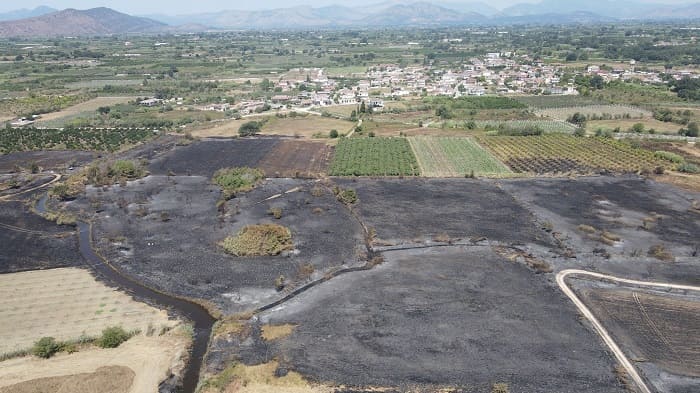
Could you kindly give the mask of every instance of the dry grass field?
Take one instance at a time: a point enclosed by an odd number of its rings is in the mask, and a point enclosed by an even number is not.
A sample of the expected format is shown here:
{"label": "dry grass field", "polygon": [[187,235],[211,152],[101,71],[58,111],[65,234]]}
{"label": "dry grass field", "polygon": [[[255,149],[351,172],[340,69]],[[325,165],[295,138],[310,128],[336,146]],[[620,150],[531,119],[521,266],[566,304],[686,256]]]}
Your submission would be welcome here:
{"label": "dry grass field", "polygon": [[105,327],[119,325],[128,330],[139,330],[146,332],[150,326],[157,331],[166,326],[173,326],[176,322],[168,319],[167,313],[134,300],[129,296],[99,282],[86,270],[75,268],[56,269],[24,272],[0,275],[0,353],[6,353],[29,348],[41,337],[50,336],[60,340],[78,339],[81,335],[98,336]]}
{"label": "dry grass field", "polygon": [[271,118],[263,127],[261,133],[265,135],[300,136],[309,138],[318,133],[327,136],[332,129],[336,129],[341,134],[346,134],[354,127],[355,123],[338,119],[312,115],[293,118]]}
{"label": "dry grass field", "polygon": [[683,126],[669,122],[662,122],[652,118],[646,118],[644,119],[630,119],[608,120],[596,120],[587,122],[586,129],[591,132],[594,132],[600,128],[606,130],[612,130],[619,127],[622,132],[626,132],[632,128],[635,124],[639,123],[643,124],[646,130],[653,129],[658,133],[678,135],[678,130]]}
{"label": "dry grass field", "polygon": [[60,111],[42,115],[40,121],[40,122],[56,120],[81,114],[94,112],[101,107],[125,103],[135,100],[135,97],[98,97],[93,99],[67,108]]}

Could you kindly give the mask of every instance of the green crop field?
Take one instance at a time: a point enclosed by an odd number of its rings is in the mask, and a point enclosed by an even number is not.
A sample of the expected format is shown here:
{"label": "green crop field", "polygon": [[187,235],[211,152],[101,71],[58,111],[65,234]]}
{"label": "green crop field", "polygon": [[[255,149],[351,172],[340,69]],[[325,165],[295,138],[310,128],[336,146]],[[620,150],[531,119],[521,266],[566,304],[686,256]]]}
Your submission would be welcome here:
{"label": "green crop field", "polygon": [[620,173],[637,172],[645,169],[652,170],[660,165],[669,168],[675,166],[671,162],[655,157],[652,152],[632,147],[628,143],[605,138],[591,137],[577,137],[561,134],[523,137],[497,136],[487,136],[479,138],[479,143],[490,150],[494,155],[509,166],[514,171],[520,173],[534,173],[538,174],[567,173],[587,174],[605,171],[610,171]]}
{"label": "green crop field", "polygon": [[356,138],[342,139],[336,148],[335,154],[329,169],[329,175],[334,176],[416,176],[420,174],[418,164],[409,144],[405,138]]}
{"label": "green crop field", "polygon": [[145,128],[135,129],[81,129],[77,128],[51,129],[24,128],[19,129],[8,128],[0,130],[0,153],[7,153],[21,151],[60,149],[83,150],[115,152],[124,146],[141,142],[154,137],[154,131]]}
{"label": "green crop field", "polygon": [[412,137],[408,140],[415,151],[422,175],[428,177],[461,177],[473,173],[477,175],[497,175],[511,172],[508,168],[480,146],[472,138],[454,137]]}

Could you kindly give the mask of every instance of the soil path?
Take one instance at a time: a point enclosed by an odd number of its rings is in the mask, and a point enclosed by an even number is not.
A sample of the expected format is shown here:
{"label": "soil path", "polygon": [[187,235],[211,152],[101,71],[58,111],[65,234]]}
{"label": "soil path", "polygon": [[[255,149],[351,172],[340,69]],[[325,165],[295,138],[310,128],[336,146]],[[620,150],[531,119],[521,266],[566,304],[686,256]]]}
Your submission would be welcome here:
{"label": "soil path", "polygon": [[19,195],[34,191],[40,189],[47,187],[52,184],[58,181],[62,178],[62,174],[51,174],[55,177],[50,181],[41,185],[25,190],[12,194],[7,195],[0,197],[0,201],[3,201],[8,200],[13,197]]}
{"label": "soil path", "polygon": [[576,269],[570,269],[559,272],[556,276],[557,283],[563,292],[569,297],[579,310],[594,327],[597,332],[638,387],[641,393],[652,393],[652,391],[647,385],[643,378],[639,374],[636,369],[607,331],[583,302],[577,296],[571,288],[566,283],[566,278],[572,275],[577,276],[585,276],[607,281],[631,285],[651,287],[667,289],[674,289],[694,291],[700,291],[700,287],[693,286],[641,281],[618,278],[613,276]]}

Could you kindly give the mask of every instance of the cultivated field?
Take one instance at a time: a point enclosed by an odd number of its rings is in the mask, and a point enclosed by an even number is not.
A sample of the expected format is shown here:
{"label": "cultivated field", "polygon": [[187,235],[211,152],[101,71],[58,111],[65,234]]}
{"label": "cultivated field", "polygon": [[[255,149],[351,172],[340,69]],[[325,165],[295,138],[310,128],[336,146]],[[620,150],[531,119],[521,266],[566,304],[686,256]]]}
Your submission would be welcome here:
{"label": "cultivated field", "polygon": [[354,138],[340,140],[328,173],[332,176],[399,176],[403,175],[416,176],[421,173],[410,145],[406,138],[387,138],[378,137],[374,138]]}
{"label": "cultivated field", "polygon": [[333,150],[332,147],[323,142],[317,142],[298,140],[281,140],[256,166],[263,170],[268,177],[318,177],[326,173]]}
{"label": "cultivated field", "polygon": [[128,330],[139,330],[146,332],[150,326],[159,331],[162,327],[173,326],[174,322],[169,320],[166,313],[134,300],[130,297],[97,281],[88,271],[76,268],[62,268],[58,269],[13,273],[0,275],[0,318],[3,322],[0,326],[0,354],[30,348],[40,337],[51,336],[59,340],[72,340],[84,335],[97,337],[105,327],[119,325]]}
{"label": "cultivated field", "polygon": [[686,298],[636,290],[612,289],[587,289],[581,291],[587,303],[595,314],[617,339],[621,341],[634,356],[656,364],[666,371],[679,375],[700,377],[700,343],[697,339],[700,335],[700,299]]}
{"label": "cultivated field", "polygon": [[480,146],[471,138],[423,137],[409,137],[408,139],[414,151],[421,170],[422,177],[462,177],[469,174],[482,175],[497,175],[511,172],[508,168]]}
{"label": "cultivated field", "polygon": [[596,118],[609,119],[620,119],[627,118],[638,119],[651,117],[652,113],[646,110],[634,107],[621,105],[589,105],[585,106],[563,107],[536,110],[538,115],[547,117],[558,120],[566,120],[575,113],[579,113],[590,119]]}
{"label": "cultivated field", "polygon": [[520,137],[494,136],[480,137],[478,141],[515,172],[543,174],[552,173],[575,173],[582,174],[598,172],[606,170],[616,172],[635,172],[645,169],[652,169],[658,166],[670,167],[672,163],[656,158],[653,153],[642,149],[635,149],[623,142],[602,138],[588,138],[563,135],[546,135],[542,136]]}

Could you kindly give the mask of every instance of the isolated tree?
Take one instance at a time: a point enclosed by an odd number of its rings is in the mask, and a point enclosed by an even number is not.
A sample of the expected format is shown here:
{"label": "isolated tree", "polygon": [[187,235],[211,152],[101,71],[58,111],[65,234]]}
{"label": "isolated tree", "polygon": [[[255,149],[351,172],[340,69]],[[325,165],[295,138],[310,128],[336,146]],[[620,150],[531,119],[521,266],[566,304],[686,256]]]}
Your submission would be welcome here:
{"label": "isolated tree", "polygon": [[259,123],[255,121],[245,123],[239,127],[239,135],[243,137],[249,136],[253,136],[261,131],[261,127]]}
{"label": "isolated tree", "polygon": [[329,134],[329,137],[333,139],[338,138],[339,135],[337,130],[336,129],[332,129]]}
{"label": "isolated tree", "polygon": [[360,113],[366,113],[366,106],[365,101],[362,101],[361,105],[360,106]]}
{"label": "isolated tree", "polygon": [[586,116],[581,113],[577,112],[570,116],[567,120],[567,121],[580,127],[584,127],[586,123],[587,119]]}

